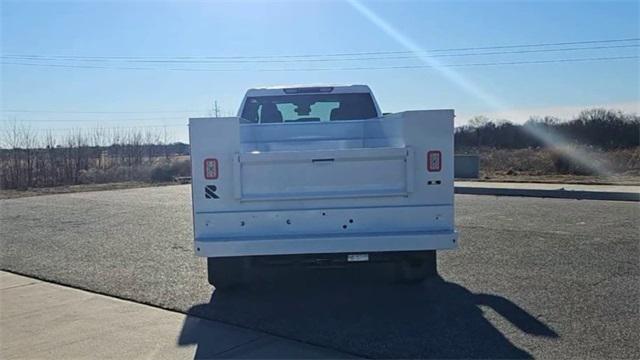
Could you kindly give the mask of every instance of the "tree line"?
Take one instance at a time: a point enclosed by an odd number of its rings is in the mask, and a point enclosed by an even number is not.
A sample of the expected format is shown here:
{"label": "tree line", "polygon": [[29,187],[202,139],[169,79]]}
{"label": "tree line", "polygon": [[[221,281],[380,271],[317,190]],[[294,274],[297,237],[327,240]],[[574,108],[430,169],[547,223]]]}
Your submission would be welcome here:
{"label": "tree line", "polygon": [[188,164],[176,164],[175,158],[180,155],[189,155],[189,148],[187,144],[177,143],[167,143],[166,137],[158,131],[133,129],[94,129],[90,131],[76,130],[57,137],[51,132],[41,134],[27,126],[14,122],[4,129],[0,151],[0,189],[26,189],[32,187],[47,187],[88,183],[127,181],[135,181],[168,180],[167,169],[176,171],[176,175],[188,175]]}
{"label": "tree line", "polygon": [[588,146],[603,150],[624,149],[640,146],[640,117],[636,114],[627,114],[620,111],[601,109],[590,109],[582,112],[576,117],[568,121],[563,121],[554,117],[532,118],[525,123],[521,125],[502,120],[494,120],[483,117],[476,117],[470,120],[468,125],[456,128],[455,135],[456,150],[463,150],[468,148],[485,147],[503,149],[546,148],[555,146],[576,145]]}
{"label": "tree line", "polygon": [[[102,183],[122,181],[169,181],[175,176],[186,176],[190,175],[189,145],[182,143],[169,143],[165,132],[147,129],[99,129],[70,131],[60,136],[54,136],[51,131],[43,134],[17,122],[9,123],[0,135],[0,189],[21,189],[90,183]],[[455,146],[458,153],[478,148],[493,149],[544,149],[570,145],[585,146],[604,151],[637,148],[640,144],[640,119],[638,115],[603,109],[593,109],[581,112],[576,118],[566,121],[551,117],[533,118],[521,125],[502,120],[493,120],[483,117],[472,118],[469,124],[455,129]]]}

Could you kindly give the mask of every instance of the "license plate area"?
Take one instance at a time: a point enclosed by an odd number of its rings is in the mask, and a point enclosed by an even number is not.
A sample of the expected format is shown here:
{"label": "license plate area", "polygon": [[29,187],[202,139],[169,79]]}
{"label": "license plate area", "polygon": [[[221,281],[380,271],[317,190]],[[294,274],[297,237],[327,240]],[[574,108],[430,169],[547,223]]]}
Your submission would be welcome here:
{"label": "license plate area", "polygon": [[348,254],[347,257],[347,261],[350,262],[365,262],[369,261],[369,255],[367,254]]}

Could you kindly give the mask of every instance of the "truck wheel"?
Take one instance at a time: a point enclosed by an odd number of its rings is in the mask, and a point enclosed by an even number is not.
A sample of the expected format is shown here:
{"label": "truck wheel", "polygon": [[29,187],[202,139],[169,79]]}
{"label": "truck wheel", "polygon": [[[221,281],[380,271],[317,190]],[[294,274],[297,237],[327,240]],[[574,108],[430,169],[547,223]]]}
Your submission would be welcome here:
{"label": "truck wheel", "polygon": [[208,272],[208,282],[217,289],[229,289],[238,287],[246,284],[250,281],[251,259],[248,257],[226,257],[224,258],[207,258]]}
{"label": "truck wheel", "polygon": [[422,282],[425,278],[435,276],[437,275],[437,259],[435,250],[413,253],[401,257],[396,263],[396,281],[400,283],[417,283]]}

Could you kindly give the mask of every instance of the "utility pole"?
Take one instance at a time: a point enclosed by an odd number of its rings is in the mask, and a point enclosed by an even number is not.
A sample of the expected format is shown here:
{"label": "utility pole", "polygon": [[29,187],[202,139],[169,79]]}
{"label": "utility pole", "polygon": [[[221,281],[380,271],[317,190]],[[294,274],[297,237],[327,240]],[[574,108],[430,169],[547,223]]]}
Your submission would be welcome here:
{"label": "utility pole", "polygon": [[213,107],[214,113],[214,117],[218,118],[220,114],[220,110],[218,106],[217,100],[214,100],[214,109]]}
{"label": "utility pole", "polygon": [[163,128],[163,145],[165,157],[167,160],[169,157],[169,151],[168,147],[169,147],[167,139],[167,135],[166,124]]}

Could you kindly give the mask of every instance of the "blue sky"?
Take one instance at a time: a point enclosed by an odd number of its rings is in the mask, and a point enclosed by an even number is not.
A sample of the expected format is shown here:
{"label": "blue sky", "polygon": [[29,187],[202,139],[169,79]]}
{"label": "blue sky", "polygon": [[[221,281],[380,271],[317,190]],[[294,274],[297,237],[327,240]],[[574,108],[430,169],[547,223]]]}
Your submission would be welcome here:
{"label": "blue sky", "polygon": [[[224,114],[235,113],[246,88],[268,85],[317,83],[361,83],[371,85],[385,113],[411,109],[456,108],[459,125],[471,116],[483,114],[521,121],[532,115],[570,116],[583,107],[605,106],[638,112],[640,71],[638,59],[444,68],[306,71],[254,71],[258,69],[373,67],[423,65],[434,59],[444,65],[472,63],[511,62],[603,57],[638,56],[638,46],[567,51],[449,57],[328,62],[246,63],[128,63],[111,59],[106,62],[67,60],[49,61],[5,58],[14,55],[122,56],[149,59],[168,57],[241,57],[269,56],[441,49],[640,38],[638,2],[534,1],[365,1],[354,4],[347,1],[213,1],[209,2],[163,1],[2,1],[2,62],[101,66],[109,69],[44,67],[2,64],[1,80],[3,119],[30,120],[29,125],[38,129],[82,127],[166,126],[173,140],[186,140],[186,117],[207,115],[216,99]],[[632,45],[640,45],[638,41],[544,47],[539,49]],[[171,71],[166,68],[209,69],[233,69],[242,71]],[[124,70],[111,67],[151,67],[151,70]],[[81,114],[72,112],[123,112]],[[7,110],[43,111],[39,112],[11,112]],[[365,15],[368,10],[377,20]],[[471,53],[500,51],[480,50]]]}

